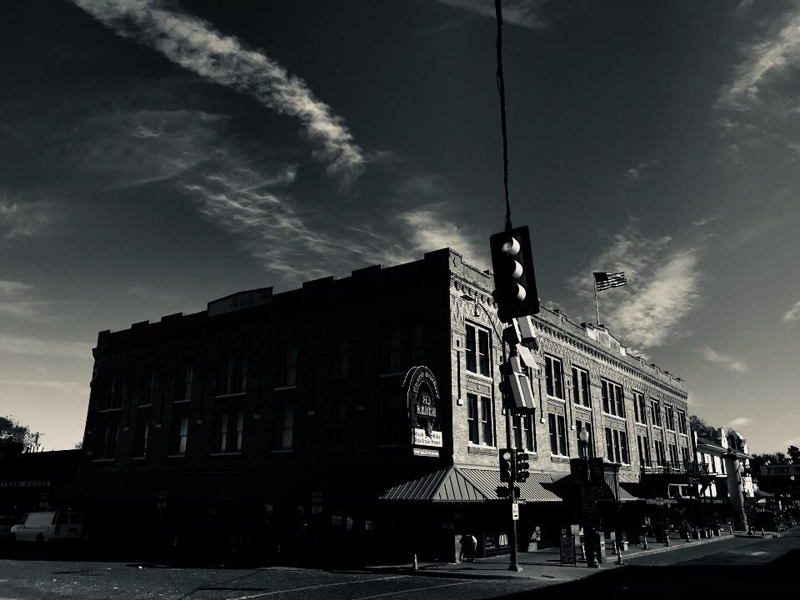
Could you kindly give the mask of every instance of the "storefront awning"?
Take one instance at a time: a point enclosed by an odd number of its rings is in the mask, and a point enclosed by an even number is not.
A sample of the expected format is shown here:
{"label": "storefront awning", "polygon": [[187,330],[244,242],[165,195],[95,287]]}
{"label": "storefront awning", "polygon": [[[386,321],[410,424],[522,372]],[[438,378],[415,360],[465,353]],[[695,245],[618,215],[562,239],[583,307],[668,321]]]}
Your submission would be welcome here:
{"label": "storefront awning", "polygon": [[[468,468],[453,466],[432,472],[416,479],[404,482],[389,489],[380,496],[380,500],[391,501],[415,501],[460,503],[465,502],[482,502],[498,499],[496,490],[499,485],[508,485],[500,482],[499,470],[490,469]],[[541,473],[532,473],[527,481],[517,484],[520,489],[520,499],[529,502],[562,502],[561,498],[541,485],[552,481],[549,475]]]}

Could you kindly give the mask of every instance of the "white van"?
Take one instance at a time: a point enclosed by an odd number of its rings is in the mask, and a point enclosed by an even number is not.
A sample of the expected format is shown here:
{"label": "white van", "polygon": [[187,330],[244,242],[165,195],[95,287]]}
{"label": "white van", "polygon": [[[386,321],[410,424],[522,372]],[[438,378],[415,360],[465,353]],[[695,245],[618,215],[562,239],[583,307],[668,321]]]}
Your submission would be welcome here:
{"label": "white van", "polygon": [[12,527],[11,532],[12,539],[17,541],[44,542],[67,540],[81,540],[83,535],[83,519],[81,514],[76,512],[42,511],[26,514],[21,523]]}

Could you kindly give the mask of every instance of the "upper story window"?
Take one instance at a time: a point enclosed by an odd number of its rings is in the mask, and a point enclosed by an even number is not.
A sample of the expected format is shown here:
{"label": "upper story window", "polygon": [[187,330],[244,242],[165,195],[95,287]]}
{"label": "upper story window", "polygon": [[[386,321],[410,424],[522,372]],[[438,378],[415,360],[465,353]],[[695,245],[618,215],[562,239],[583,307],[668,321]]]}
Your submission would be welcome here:
{"label": "upper story window", "polygon": [[546,392],[548,396],[564,400],[563,383],[563,367],[560,359],[545,354]]}
{"label": "upper story window", "polygon": [[625,417],[623,390],[620,385],[606,380],[601,380],[602,398],[603,410],[605,413],[620,417]]}
{"label": "upper story window", "polygon": [[586,453],[585,458],[594,458],[594,442],[591,423],[587,422],[583,422],[580,420],[576,420],[576,436],[577,446],[579,450],[579,455],[583,458],[583,443],[580,438],[581,431],[585,429],[589,435],[589,439],[586,444],[585,451]]}
{"label": "upper story window", "polygon": [[679,457],[678,450],[677,446],[673,444],[669,444],[669,448],[670,460],[671,463],[675,464],[679,462]]}
{"label": "upper story window", "polygon": [[139,398],[139,405],[142,406],[151,405],[155,393],[155,385],[156,377],[155,370],[151,369],[148,369],[143,372]]}
{"label": "upper story window", "polygon": [[100,428],[96,439],[95,460],[107,460],[115,458],[118,436],[118,425],[115,423],[110,423]]}
{"label": "upper story window", "polygon": [[224,356],[221,362],[217,390],[217,395],[228,395],[242,393],[246,392],[247,366],[247,356],[242,353],[237,353]]}
{"label": "upper story window", "polygon": [[339,335],[334,339],[333,356],[333,377],[346,377],[349,373],[350,343],[349,337],[345,335]]}
{"label": "upper story window", "polygon": [[122,374],[117,373],[111,375],[107,378],[103,392],[101,397],[100,410],[117,409],[122,408],[123,384],[123,378]]}
{"label": "upper story window", "polygon": [[289,387],[298,385],[297,384],[298,347],[294,344],[286,344],[281,346],[279,358],[279,367],[277,383],[277,387]]}
{"label": "upper story window", "polygon": [[681,448],[681,452],[684,464],[687,465],[691,462],[689,448],[684,446],[682,447]]}
{"label": "upper story window", "polygon": [[183,456],[186,454],[188,442],[189,417],[176,417],[173,421],[170,442],[170,456]]}
{"label": "upper story window", "polygon": [[564,416],[549,413],[548,418],[550,442],[551,454],[557,456],[568,456],[568,441],[566,435],[566,422]]}
{"label": "upper story window", "polygon": [[494,446],[494,437],[493,416],[491,399],[487,397],[479,397],[477,394],[467,393],[467,412],[469,435],[469,442],[476,445],[480,444],[488,446]]}
{"label": "upper story window", "polygon": [[630,464],[627,435],[625,431],[609,428],[605,428],[606,442],[606,446],[607,460],[623,464]]}
{"label": "upper story window", "polygon": [[140,413],[140,418],[137,422],[134,444],[134,457],[141,458],[146,456],[149,433],[149,424],[144,413]]}
{"label": "upper story window", "polygon": [[487,377],[492,377],[490,351],[491,348],[489,331],[471,324],[466,324],[466,365],[467,371],[480,374]]}
{"label": "upper story window", "polygon": [[532,452],[535,451],[534,441],[535,437],[533,419],[531,415],[514,415],[512,420],[513,436],[516,448]]}
{"label": "upper story window", "polygon": [[294,411],[292,407],[281,407],[277,410],[276,427],[276,432],[274,446],[277,450],[289,450],[293,449],[294,425]]}
{"label": "upper story window", "polygon": [[678,420],[678,430],[680,434],[687,435],[688,431],[687,429],[687,425],[686,412],[682,410],[677,410]]}
{"label": "upper story window", "polygon": [[574,403],[582,406],[590,407],[591,403],[589,381],[589,373],[585,370],[574,367],[572,368],[573,394]]}
{"label": "upper story window", "polygon": [[386,354],[384,372],[389,373],[398,373],[407,371],[412,366],[418,366],[424,364],[424,331],[422,326],[417,325],[410,327],[394,327],[387,332],[386,343]]}
{"label": "upper story window", "polygon": [[179,373],[178,400],[191,400],[193,391],[194,373],[193,365],[188,364],[182,366]]}
{"label": "upper story window", "polygon": [[344,401],[339,401],[333,404],[331,412],[331,440],[333,448],[342,448],[346,446],[347,436],[346,438],[347,428],[347,403]]}
{"label": "upper story window", "polygon": [[214,452],[219,453],[226,453],[241,452],[242,448],[244,415],[241,411],[237,413],[222,413],[217,416],[216,423],[216,427],[217,431],[214,448]]}
{"label": "upper story window", "polygon": [[659,466],[665,466],[666,459],[665,454],[664,443],[660,440],[655,440],[654,442],[656,463]]}
{"label": "upper story window", "polygon": [[651,412],[651,421],[654,426],[660,428],[662,425],[660,407],[660,403],[658,400],[651,398],[651,406],[650,404]]}
{"label": "upper story window", "polygon": [[665,405],[665,414],[666,428],[671,431],[675,431],[675,427],[674,408],[670,405]]}
{"label": "upper story window", "polygon": [[646,403],[644,395],[642,393],[634,391],[633,393],[634,413],[635,421],[638,423],[645,424],[647,423],[646,412]]}
{"label": "upper story window", "polygon": [[637,435],[637,441],[640,463],[640,465],[648,467],[652,466],[649,438],[647,436]]}

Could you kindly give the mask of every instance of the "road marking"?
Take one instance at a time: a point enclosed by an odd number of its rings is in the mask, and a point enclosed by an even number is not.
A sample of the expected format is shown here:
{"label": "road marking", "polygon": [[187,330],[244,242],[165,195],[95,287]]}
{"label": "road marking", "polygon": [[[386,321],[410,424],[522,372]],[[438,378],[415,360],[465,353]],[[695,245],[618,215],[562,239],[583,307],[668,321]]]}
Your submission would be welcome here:
{"label": "road marking", "polygon": [[347,581],[296,588],[282,590],[278,590],[228,599],[226,600],[248,600],[281,594],[333,587],[338,586],[356,584],[360,584],[404,578],[410,577],[406,575],[391,576],[364,580]]}
{"label": "road marking", "polygon": [[355,598],[354,600],[370,600],[408,593],[454,586],[467,584],[472,582],[470,581],[458,581],[460,582],[423,587],[402,590]]}

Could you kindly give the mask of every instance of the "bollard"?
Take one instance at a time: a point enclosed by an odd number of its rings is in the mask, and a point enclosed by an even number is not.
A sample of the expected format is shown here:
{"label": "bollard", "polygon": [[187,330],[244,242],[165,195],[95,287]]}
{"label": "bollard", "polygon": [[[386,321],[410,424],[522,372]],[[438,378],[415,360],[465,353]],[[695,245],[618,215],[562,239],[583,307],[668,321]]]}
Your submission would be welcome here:
{"label": "bollard", "polygon": [[765,537],[765,531],[763,527],[761,529],[761,537]]}
{"label": "bollard", "polygon": [[415,571],[419,569],[418,564],[417,554],[415,553],[414,552],[413,559],[413,570],[415,570]]}
{"label": "bollard", "polygon": [[624,562],[622,554],[622,543],[618,541],[617,554],[617,564],[623,566]]}
{"label": "bollard", "polygon": [[643,550],[647,550],[649,549],[648,546],[647,535],[644,535],[643,538]]}
{"label": "bollard", "polygon": [[666,530],[664,532],[664,544],[666,547],[670,547],[670,543],[669,532],[670,531]]}

